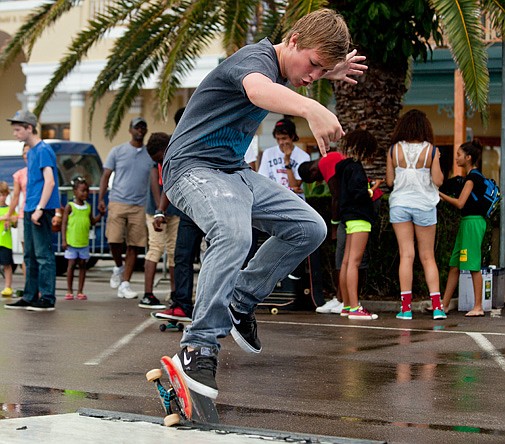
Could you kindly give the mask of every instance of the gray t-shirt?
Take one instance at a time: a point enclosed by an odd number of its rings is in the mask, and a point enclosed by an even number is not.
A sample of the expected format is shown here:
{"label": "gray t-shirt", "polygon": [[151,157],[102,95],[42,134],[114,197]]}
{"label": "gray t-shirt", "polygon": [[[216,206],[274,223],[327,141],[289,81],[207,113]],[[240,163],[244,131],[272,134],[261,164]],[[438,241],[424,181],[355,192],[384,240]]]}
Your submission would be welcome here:
{"label": "gray t-shirt", "polygon": [[103,166],[115,172],[112,186],[109,195],[109,201],[132,205],[138,205],[145,206],[147,197],[146,190],[149,183],[149,179],[151,170],[155,165],[144,146],[138,149],[128,142],[112,148]]}
{"label": "gray t-shirt", "polygon": [[275,49],[269,39],[264,39],[257,43],[246,46],[225,60],[206,77],[193,94],[175,131],[165,154],[163,165],[163,176],[164,190],[167,191],[184,172],[195,167],[202,167],[226,170],[240,169],[249,167],[244,160],[244,155],[256,131],[268,112],[252,104],[247,96],[242,84],[243,78],[252,73],[261,73],[276,83],[283,84],[287,83],[281,76]]}

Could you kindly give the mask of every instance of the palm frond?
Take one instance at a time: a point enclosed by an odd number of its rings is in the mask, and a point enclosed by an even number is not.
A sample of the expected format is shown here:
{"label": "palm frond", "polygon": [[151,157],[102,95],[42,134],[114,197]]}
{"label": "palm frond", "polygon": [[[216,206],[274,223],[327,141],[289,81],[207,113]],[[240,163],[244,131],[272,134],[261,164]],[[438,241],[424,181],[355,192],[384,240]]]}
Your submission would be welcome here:
{"label": "palm frond", "polygon": [[232,54],[242,47],[247,43],[247,38],[251,23],[253,20],[258,0],[225,0],[222,8],[223,14],[223,25],[224,29],[223,36],[223,45],[228,56]]}
{"label": "palm frond", "polygon": [[483,11],[488,14],[492,24],[493,28],[497,30],[502,34],[502,39],[505,32],[505,0],[481,0]]}
{"label": "palm frond", "polygon": [[282,18],[284,15],[284,2],[280,1],[270,0],[265,5],[258,13],[259,16],[257,20],[258,24],[255,35],[255,41],[258,41],[266,37],[267,37],[275,44],[282,42],[283,33]]}
{"label": "palm frond", "polygon": [[[162,62],[158,59],[159,51],[163,48],[165,40],[170,32],[170,20],[175,21],[174,17],[168,14],[164,15],[167,5],[163,2],[156,2],[149,4],[139,1],[137,7],[144,3],[143,7],[131,11],[128,28],[124,35],[117,39],[105,66],[99,74],[90,92],[91,99],[88,117],[90,129],[97,103],[114,85],[118,81],[123,78],[137,78],[131,74],[137,71],[145,64],[149,64],[149,59],[157,63],[158,68]],[[109,135],[119,128],[119,124],[111,123],[116,120],[111,115],[117,115],[117,108],[113,113],[109,110],[106,134]],[[147,79],[138,79],[138,81],[144,81]]]}
{"label": "palm frond", "polygon": [[480,4],[475,0],[430,0],[442,22],[444,31],[450,42],[450,48],[454,59],[462,73],[467,97],[471,105],[480,112],[483,122],[487,123],[488,115],[489,73],[487,67],[487,53],[484,43]]}
{"label": "palm frond", "polygon": [[129,15],[133,8],[137,8],[141,6],[143,2],[139,0],[130,2],[120,1],[115,5],[111,5],[106,13],[97,14],[95,18],[89,21],[86,28],[79,32],[70,45],[65,56],[59,62],[57,69],[53,74],[50,81],[43,89],[38,99],[34,110],[35,114],[39,114],[53,95],[58,86],[85,57],[90,49],[101,40],[106,33],[123,22]]}
{"label": "palm frond", "polygon": [[30,56],[34,45],[41,35],[45,31],[63,15],[75,6],[76,6],[83,0],[53,0],[45,2],[34,10],[27,18],[4,49],[0,55],[0,68],[5,69],[13,62],[22,51],[24,51],[28,60]]}
{"label": "palm frond", "polygon": [[168,106],[180,83],[180,79],[186,75],[193,67],[198,56],[202,53],[203,49],[211,43],[220,30],[221,18],[218,0],[196,0],[182,2],[178,8],[174,8],[173,14],[179,18],[178,24],[169,42],[170,46],[167,55],[164,66],[159,78],[159,108],[161,117],[166,118],[168,110]]}

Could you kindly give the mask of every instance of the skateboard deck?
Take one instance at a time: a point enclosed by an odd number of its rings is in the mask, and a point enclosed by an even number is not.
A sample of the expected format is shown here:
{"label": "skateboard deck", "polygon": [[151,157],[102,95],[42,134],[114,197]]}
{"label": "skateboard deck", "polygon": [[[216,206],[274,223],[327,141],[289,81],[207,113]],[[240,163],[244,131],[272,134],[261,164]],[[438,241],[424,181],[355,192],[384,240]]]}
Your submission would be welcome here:
{"label": "skateboard deck", "polygon": [[159,330],[163,332],[167,330],[172,331],[177,331],[181,332],[184,330],[184,326],[185,326],[183,322],[187,322],[185,321],[181,321],[178,319],[160,318],[156,317],[156,312],[152,312],[150,316],[159,321],[163,323],[159,325]]}
{"label": "skateboard deck", "polygon": [[217,424],[220,420],[213,400],[189,389],[184,381],[184,377],[180,371],[175,365],[171,358],[164,356],[161,360],[162,367],[168,377],[168,383],[166,387],[160,382],[164,372],[160,369],[154,369],[146,373],[146,379],[150,382],[155,383],[161,401],[167,415],[164,419],[164,425],[170,426],[179,424],[185,420],[200,423],[206,423]]}

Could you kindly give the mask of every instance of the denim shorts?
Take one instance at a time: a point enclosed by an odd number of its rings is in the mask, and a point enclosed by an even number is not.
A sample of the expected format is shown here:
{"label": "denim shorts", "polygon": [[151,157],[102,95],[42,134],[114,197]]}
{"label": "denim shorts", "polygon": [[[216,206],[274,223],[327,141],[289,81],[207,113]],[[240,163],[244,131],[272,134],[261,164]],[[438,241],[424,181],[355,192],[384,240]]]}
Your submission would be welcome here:
{"label": "denim shorts", "polygon": [[396,223],[411,222],[415,225],[425,227],[435,225],[437,224],[437,211],[436,207],[431,210],[423,210],[412,208],[406,207],[396,206],[391,208],[390,209],[390,223]]}
{"label": "denim shorts", "polygon": [[73,247],[69,245],[65,251],[64,256],[66,259],[75,260],[75,259],[88,260],[90,256],[90,251],[89,246],[79,248],[75,247]]}

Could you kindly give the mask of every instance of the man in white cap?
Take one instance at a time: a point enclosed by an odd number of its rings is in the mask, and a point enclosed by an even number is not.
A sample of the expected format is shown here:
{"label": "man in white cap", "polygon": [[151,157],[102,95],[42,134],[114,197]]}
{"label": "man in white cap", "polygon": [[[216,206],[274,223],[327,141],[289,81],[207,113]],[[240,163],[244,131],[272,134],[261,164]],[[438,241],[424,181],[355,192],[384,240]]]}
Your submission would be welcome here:
{"label": "man in white cap", "polygon": [[34,311],[55,311],[55,293],[56,271],[55,259],[51,241],[52,227],[52,219],[55,214],[55,209],[60,209],[60,203],[58,189],[58,178],[56,166],[56,157],[53,149],[40,138],[37,131],[37,117],[29,111],[19,110],[12,118],[7,120],[11,122],[14,137],[19,141],[29,145],[30,149],[27,154],[27,183],[24,213],[24,260],[26,268],[26,277],[23,297],[15,303],[6,304],[4,308],[13,309],[24,309]]}
{"label": "man in white cap", "polygon": [[[104,164],[104,170],[100,181],[99,202],[98,207],[100,211],[105,211],[106,205],[104,200],[111,174],[115,172],[113,183],[109,192],[108,213],[106,228],[106,234],[113,259],[115,264],[110,281],[110,287],[118,289],[118,297],[131,299],[137,297],[137,292],[132,289],[129,282],[133,272],[138,253],[145,249],[147,238],[145,220],[145,208],[150,174],[154,164],[147,152],[144,141],[147,131],[147,121],[141,117],[135,117],[130,121],[129,132],[131,136],[131,140],[112,148]],[[124,263],[122,257],[124,241],[126,244],[126,251]],[[159,301],[153,301],[153,305],[159,305]]]}

